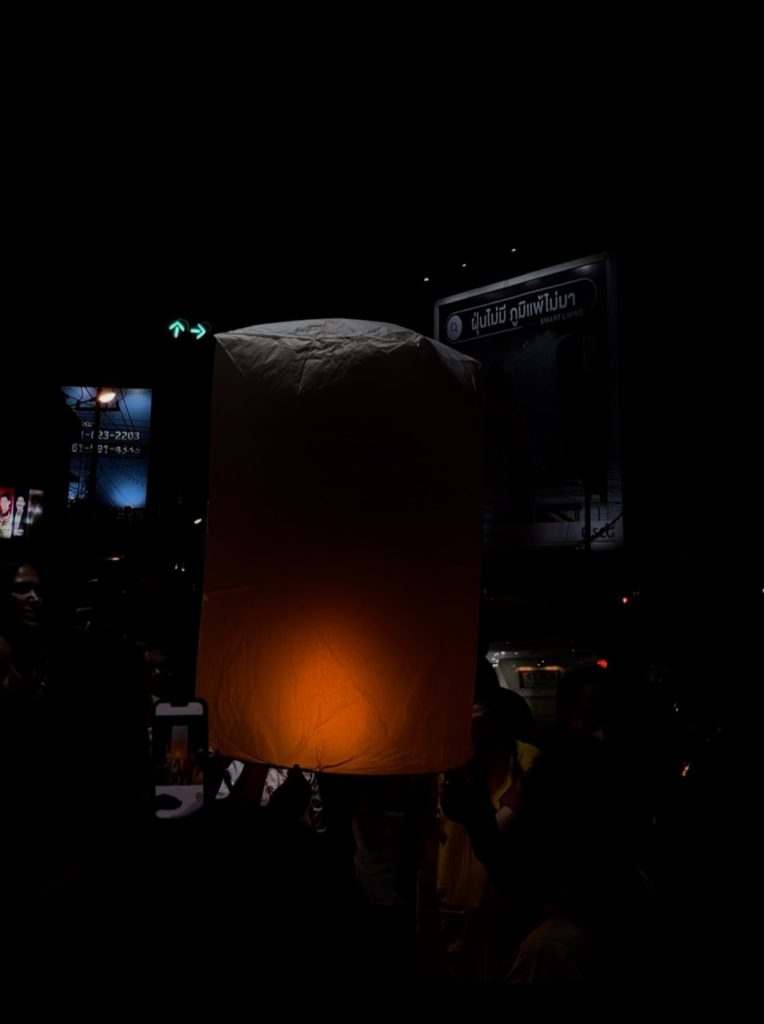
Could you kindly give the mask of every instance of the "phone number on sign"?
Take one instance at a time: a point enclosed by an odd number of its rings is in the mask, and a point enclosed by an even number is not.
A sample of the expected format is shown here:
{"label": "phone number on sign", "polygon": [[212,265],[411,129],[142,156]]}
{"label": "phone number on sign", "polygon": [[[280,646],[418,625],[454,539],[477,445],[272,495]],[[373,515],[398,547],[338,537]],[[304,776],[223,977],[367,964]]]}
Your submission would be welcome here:
{"label": "phone number on sign", "polygon": [[[96,454],[126,456],[140,456],[144,454],[142,446],[128,445],[96,444]],[[72,453],[77,454],[83,453],[92,454],[93,446],[90,444],[78,442],[72,444],[71,449]]]}
{"label": "phone number on sign", "polygon": [[98,434],[98,440],[132,441],[141,439],[141,434],[139,430],[111,430],[99,429]]}

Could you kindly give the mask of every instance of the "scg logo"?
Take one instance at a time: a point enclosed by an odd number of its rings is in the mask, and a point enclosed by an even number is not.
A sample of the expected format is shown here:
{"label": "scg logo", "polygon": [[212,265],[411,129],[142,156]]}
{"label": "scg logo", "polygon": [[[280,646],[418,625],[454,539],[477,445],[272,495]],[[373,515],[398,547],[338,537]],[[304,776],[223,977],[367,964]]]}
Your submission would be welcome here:
{"label": "scg logo", "polygon": [[456,314],[452,314],[449,318],[446,325],[446,330],[447,336],[450,341],[455,341],[459,339],[462,333],[463,328],[463,324],[460,316]]}

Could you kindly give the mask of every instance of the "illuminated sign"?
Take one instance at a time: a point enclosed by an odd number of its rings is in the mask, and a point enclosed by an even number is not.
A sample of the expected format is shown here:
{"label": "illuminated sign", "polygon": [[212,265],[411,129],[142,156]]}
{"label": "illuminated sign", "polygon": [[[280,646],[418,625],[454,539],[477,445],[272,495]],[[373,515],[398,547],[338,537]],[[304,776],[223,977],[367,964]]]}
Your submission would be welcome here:
{"label": "illuminated sign", "polygon": [[484,541],[488,548],[498,549],[529,545],[582,546],[589,542],[594,549],[618,546],[622,540],[623,509],[614,322],[614,265],[606,254],[545,269],[438,300],[435,306],[435,338],[480,361],[486,405],[486,485],[484,503]]}
{"label": "illuminated sign", "polygon": [[[146,503],[151,407],[151,389],[116,388],[116,398],[104,404],[96,402],[96,387],[63,387],[68,403],[81,421],[80,437],[71,445],[69,500],[72,505],[87,500],[103,506],[121,508],[144,508]],[[96,493],[89,494],[93,485]]]}
{"label": "illuminated sign", "polygon": [[205,322],[197,322],[194,326],[189,328],[189,323],[185,320],[178,318],[173,321],[168,327],[168,329],[176,339],[183,333],[191,333],[199,340],[205,336],[209,331],[209,325]]}
{"label": "illuminated sign", "polygon": [[35,531],[39,525],[42,518],[43,500],[43,490],[17,486],[0,486],[0,540],[26,536]]}

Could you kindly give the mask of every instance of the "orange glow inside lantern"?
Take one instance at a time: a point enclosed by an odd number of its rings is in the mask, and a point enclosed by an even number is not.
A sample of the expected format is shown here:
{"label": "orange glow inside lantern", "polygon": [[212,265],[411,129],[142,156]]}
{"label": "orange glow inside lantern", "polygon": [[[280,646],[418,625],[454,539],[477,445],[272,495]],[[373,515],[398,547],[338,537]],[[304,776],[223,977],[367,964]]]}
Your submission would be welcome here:
{"label": "orange glow inside lantern", "polygon": [[371,774],[439,771],[469,758],[479,591],[482,483],[480,403],[476,362],[402,328],[360,321],[305,321],[260,326],[218,337],[213,394],[210,491],[197,691],[209,704],[211,744],[230,757],[309,769]]}

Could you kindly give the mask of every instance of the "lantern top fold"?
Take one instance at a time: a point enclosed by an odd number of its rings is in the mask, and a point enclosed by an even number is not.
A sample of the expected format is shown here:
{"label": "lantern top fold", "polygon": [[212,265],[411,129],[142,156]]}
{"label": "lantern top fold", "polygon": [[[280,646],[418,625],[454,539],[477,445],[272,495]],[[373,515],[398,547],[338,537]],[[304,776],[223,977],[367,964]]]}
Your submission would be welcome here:
{"label": "lantern top fold", "polygon": [[[269,376],[276,390],[301,392],[323,384],[330,377],[335,385],[342,377],[363,365],[371,358],[398,358],[407,350],[429,355],[453,376],[454,381],[474,393],[477,385],[476,361],[432,339],[404,327],[388,323],[353,319],[311,319],[260,324],[222,333],[215,336],[234,365],[245,375],[256,370]],[[288,364],[284,357],[287,351],[294,356]]]}

